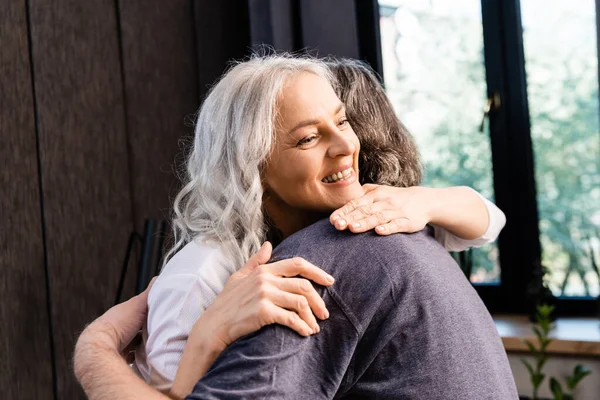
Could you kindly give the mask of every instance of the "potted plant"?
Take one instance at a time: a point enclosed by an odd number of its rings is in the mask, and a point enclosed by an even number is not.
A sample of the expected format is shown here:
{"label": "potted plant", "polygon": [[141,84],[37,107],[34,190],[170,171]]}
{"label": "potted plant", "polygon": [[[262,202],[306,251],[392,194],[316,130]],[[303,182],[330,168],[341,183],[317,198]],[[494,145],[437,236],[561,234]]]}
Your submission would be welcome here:
{"label": "potted plant", "polygon": [[[552,313],[555,307],[544,304],[537,307],[536,310],[535,322],[532,329],[537,339],[537,346],[529,340],[524,340],[534,361],[533,364],[523,358],[521,360],[528,370],[533,388],[533,398],[521,397],[521,400],[531,399],[532,400],[543,400],[538,397],[539,389],[546,378],[543,369],[549,358],[547,349],[552,340],[549,336],[554,327],[552,320]],[[590,371],[585,369],[582,365],[577,365],[574,369],[572,374],[566,377],[567,388],[570,392],[566,392],[561,384],[556,378],[552,377],[549,379],[550,385],[550,389],[553,394],[555,400],[573,400],[572,394],[577,386],[585,376],[589,375]]]}

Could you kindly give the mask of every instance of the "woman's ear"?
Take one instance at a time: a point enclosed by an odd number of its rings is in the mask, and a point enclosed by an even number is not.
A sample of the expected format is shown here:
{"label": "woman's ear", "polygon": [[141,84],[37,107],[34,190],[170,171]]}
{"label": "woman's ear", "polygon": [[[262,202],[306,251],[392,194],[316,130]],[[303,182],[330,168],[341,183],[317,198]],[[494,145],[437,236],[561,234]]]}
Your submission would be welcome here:
{"label": "woman's ear", "polygon": [[267,180],[265,176],[264,169],[262,169],[260,173],[261,177],[261,184],[263,191],[263,200],[265,199],[265,195],[268,193],[269,193],[270,188],[267,182]]}
{"label": "woman's ear", "polygon": [[272,198],[271,195],[270,189],[267,184],[263,184],[263,191],[262,198],[263,204],[267,203]]}

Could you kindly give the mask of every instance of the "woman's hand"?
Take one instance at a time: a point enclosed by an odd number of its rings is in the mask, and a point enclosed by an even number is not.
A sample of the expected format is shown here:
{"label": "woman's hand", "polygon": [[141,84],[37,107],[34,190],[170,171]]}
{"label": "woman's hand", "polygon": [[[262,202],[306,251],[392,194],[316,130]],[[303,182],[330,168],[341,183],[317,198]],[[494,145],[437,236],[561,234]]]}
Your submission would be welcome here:
{"label": "woman's hand", "polygon": [[[205,313],[213,319],[214,326],[218,327],[217,336],[227,346],[241,336],[255,331],[266,325],[277,323],[289,327],[305,337],[318,332],[320,329],[315,318],[326,319],[329,315],[324,302],[316,291],[309,280],[324,286],[330,286],[334,281],[332,277],[319,268],[299,257],[266,264],[271,257],[272,247],[269,242],[265,242],[259,251],[246,263],[244,267],[230,277],[224,289]],[[205,326],[199,328],[204,330]],[[296,277],[301,276],[307,279]]]}
{"label": "woman's hand", "polygon": [[328,318],[329,314],[324,302],[309,280],[324,286],[331,286],[335,279],[319,268],[299,257],[266,264],[271,257],[272,247],[269,242],[265,242],[259,251],[238,271],[231,276],[213,304],[203,313],[193,326],[176,375],[170,394],[172,398],[182,398],[190,392],[195,384],[206,372],[221,352],[234,341],[242,336],[256,331],[264,326],[276,323],[287,326],[303,336],[308,336],[320,331],[315,315],[320,319]]}
{"label": "woman's hand", "polygon": [[330,221],[338,230],[348,229],[355,233],[363,232],[373,229],[381,236],[399,232],[411,233],[421,230],[429,223],[440,227],[460,239],[473,241],[485,234],[490,226],[491,219],[490,215],[494,216],[493,228],[483,243],[488,243],[497,237],[505,222],[505,218],[503,212],[471,188],[463,186],[444,188],[411,187],[402,188],[370,184],[364,184],[365,195],[351,201],[331,214]]}
{"label": "woman's hand", "polygon": [[417,186],[407,188],[403,188],[371,184],[364,184],[365,195],[351,201],[331,214],[330,221],[338,230],[348,229],[352,232],[357,233],[363,232],[373,229],[380,235],[387,235],[400,232],[412,233],[423,229],[431,220],[434,207],[437,201],[432,195],[432,189]]}

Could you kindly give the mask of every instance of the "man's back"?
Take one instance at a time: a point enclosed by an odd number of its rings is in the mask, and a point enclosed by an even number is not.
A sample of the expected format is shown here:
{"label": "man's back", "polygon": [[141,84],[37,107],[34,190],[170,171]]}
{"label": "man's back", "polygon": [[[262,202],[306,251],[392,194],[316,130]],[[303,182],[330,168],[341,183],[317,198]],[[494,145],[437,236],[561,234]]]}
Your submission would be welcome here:
{"label": "man's back", "polygon": [[236,342],[225,352],[195,388],[198,398],[233,398],[254,397],[289,398],[331,398],[450,399],[504,399],[518,398],[505,353],[490,316],[478,296],[447,252],[425,231],[410,235],[395,235],[380,237],[370,233],[359,235],[337,231],[326,221],[321,221],[287,239],[277,248],[274,260],[300,256],[321,267],[336,278],[336,283],[330,288],[320,290],[331,314],[328,320],[320,323],[321,333],[305,339],[283,326],[269,326]]}

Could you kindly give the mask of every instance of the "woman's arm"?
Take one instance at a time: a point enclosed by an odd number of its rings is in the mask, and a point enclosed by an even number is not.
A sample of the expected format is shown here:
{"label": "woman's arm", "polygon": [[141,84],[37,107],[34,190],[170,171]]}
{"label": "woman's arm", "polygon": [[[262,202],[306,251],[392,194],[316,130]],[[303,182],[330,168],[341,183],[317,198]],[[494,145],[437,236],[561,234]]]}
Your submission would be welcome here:
{"label": "woman's arm", "polygon": [[[447,202],[442,201],[438,204],[440,208],[430,222],[434,227],[436,240],[442,244],[448,251],[461,251],[475,247],[480,247],[496,240],[506,221],[504,213],[493,203],[474,190],[468,187],[453,187],[446,189],[438,189],[442,191],[448,191]],[[444,211],[446,207],[456,212],[452,213]],[[485,224],[481,223],[485,220]]]}
{"label": "woman's arm", "polygon": [[[195,384],[205,373],[223,350],[241,336],[254,332],[266,325],[276,323],[290,327],[303,337],[318,333],[320,329],[312,312],[320,319],[327,319],[329,315],[324,303],[308,279],[324,286],[330,286],[334,281],[332,277],[317,267],[300,258],[288,259],[265,265],[271,257],[272,246],[267,242],[246,264],[243,268],[231,276],[222,292],[218,295],[215,301],[195,323],[190,333],[170,394],[172,398],[182,398],[191,392]],[[307,279],[293,278],[297,276],[302,276]]]}
{"label": "woman's arm", "polygon": [[504,225],[505,217],[501,210],[469,187],[455,187],[440,189],[421,187],[402,188],[378,185],[364,185],[366,194],[332,213],[330,220],[339,230],[347,229],[356,233],[374,229],[378,234],[385,235],[400,232],[415,232],[424,228],[426,224],[430,223],[444,230],[435,229],[444,238],[440,242],[451,246],[450,250],[456,250],[455,247],[466,246],[466,248],[487,243],[495,239]]}
{"label": "woman's arm", "polygon": [[471,188],[463,186],[438,189],[430,188],[424,188],[429,192],[428,196],[430,199],[431,204],[429,213],[430,217],[429,223],[436,225],[446,230],[459,238],[466,240],[473,240],[484,236],[490,226],[491,218],[500,219],[504,220],[504,214],[491,202],[486,202],[484,198],[476,191]]}

